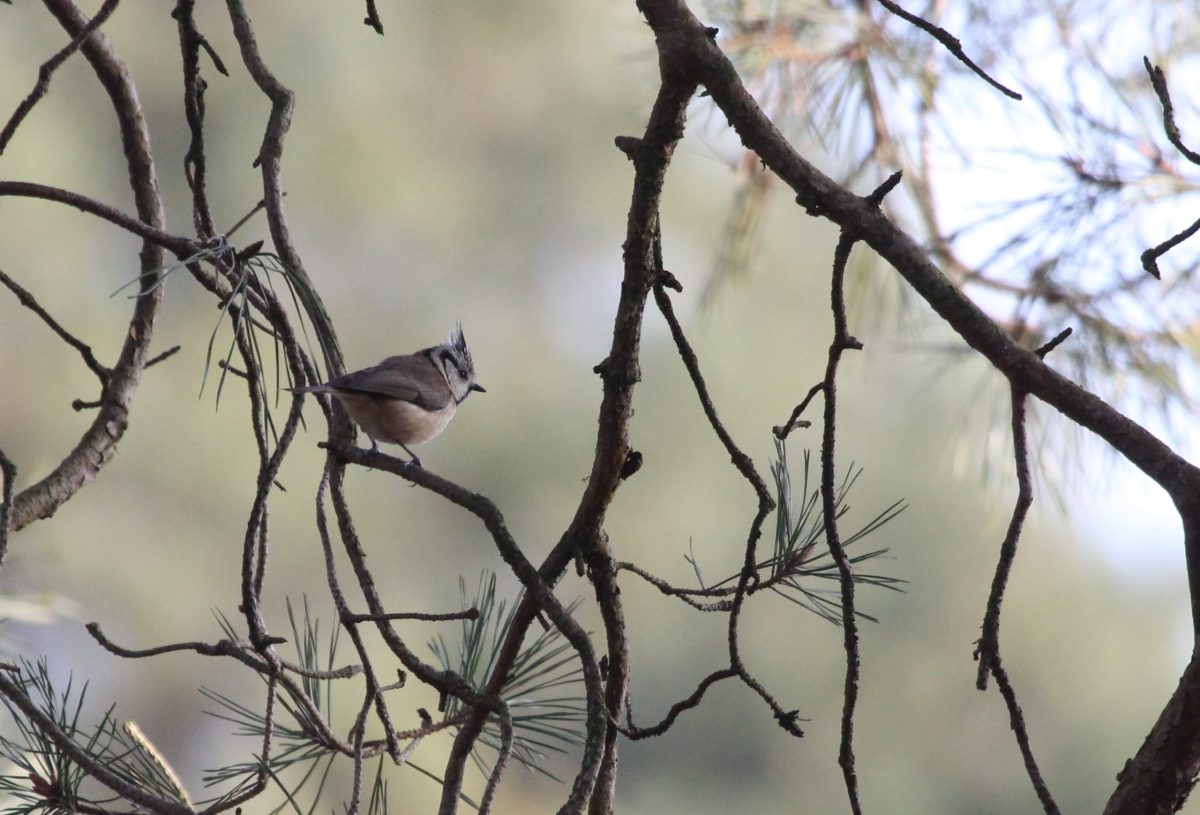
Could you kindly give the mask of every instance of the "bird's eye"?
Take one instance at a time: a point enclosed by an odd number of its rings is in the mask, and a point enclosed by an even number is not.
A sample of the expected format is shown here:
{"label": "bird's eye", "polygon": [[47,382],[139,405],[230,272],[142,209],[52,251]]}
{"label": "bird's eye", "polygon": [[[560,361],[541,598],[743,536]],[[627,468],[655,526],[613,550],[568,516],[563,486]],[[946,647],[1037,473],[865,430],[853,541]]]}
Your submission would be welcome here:
{"label": "bird's eye", "polygon": [[468,378],[468,376],[465,370],[460,368],[459,367],[458,372],[460,378],[464,379],[464,380]]}

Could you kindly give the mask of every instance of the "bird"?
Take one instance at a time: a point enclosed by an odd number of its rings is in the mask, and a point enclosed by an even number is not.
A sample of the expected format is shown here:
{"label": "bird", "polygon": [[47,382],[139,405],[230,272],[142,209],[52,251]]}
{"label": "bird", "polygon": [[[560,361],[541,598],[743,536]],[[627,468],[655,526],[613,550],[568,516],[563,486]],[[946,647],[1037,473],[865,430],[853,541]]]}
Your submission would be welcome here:
{"label": "bird", "polygon": [[379,442],[397,444],[411,456],[411,463],[419,467],[422,461],[408,446],[427,442],[443,431],[461,403],[473,392],[487,392],[475,379],[474,361],[459,323],[445,342],[407,355],[391,356],[374,366],[342,375],[319,385],[289,389],[294,393],[331,394],[339,400],[351,418],[371,439],[373,451],[379,452]]}

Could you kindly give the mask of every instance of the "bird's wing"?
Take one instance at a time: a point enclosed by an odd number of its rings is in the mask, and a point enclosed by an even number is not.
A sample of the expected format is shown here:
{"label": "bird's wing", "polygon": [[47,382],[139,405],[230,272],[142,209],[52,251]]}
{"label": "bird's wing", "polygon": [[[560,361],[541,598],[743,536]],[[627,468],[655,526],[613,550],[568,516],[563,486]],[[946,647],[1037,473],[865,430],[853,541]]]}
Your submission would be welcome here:
{"label": "bird's wing", "polygon": [[423,355],[389,357],[378,365],[344,375],[329,382],[328,387],[332,389],[411,402],[426,410],[435,411],[445,408],[450,399],[450,392],[445,379],[429,358]]}

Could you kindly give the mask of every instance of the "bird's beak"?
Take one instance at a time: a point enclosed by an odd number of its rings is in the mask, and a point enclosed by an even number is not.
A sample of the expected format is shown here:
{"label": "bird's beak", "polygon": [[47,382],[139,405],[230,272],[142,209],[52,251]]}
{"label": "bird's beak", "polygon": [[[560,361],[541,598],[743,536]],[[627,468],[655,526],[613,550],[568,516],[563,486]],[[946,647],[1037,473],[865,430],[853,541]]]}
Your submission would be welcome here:
{"label": "bird's beak", "polygon": [[486,392],[486,389],[480,385],[476,383],[472,383],[469,389],[471,391],[482,392],[480,393]]}

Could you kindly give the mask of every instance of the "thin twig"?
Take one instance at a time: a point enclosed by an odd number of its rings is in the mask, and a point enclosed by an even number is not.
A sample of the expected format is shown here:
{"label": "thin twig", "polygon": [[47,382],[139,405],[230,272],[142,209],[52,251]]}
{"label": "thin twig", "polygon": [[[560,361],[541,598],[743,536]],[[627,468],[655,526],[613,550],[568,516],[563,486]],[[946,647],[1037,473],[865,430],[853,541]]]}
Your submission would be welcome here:
{"label": "thin twig", "polygon": [[[196,641],[174,643],[143,649],[130,649],[114,643],[101,631],[98,623],[93,622],[86,625],[86,629],[101,646],[114,655],[132,659],[147,658],[169,653],[188,651],[207,656],[221,657],[226,656],[233,657],[264,674],[269,672],[271,666],[254,654],[254,646],[250,643],[224,639],[214,644]],[[353,664],[334,670],[315,670],[280,659],[280,665],[289,672],[315,679],[345,679],[358,675],[363,669],[361,665]],[[281,644],[286,641],[281,638],[272,638],[272,644]]]}
{"label": "thin twig", "polygon": [[228,229],[225,233],[227,237],[231,236],[247,222],[258,212],[266,208],[266,200],[262,199],[244,215]]}
{"label": "thin twig", "polygon": [[621,733],[632,740],[639,740],[664,734],[673,724],[680,714],[699,705],[708,688],[721,680],[738,677],[738,671],[733,668],[726,668],[714,672],[705,677],[690,696],[672,705],[663,719],[658,724],[648,727],[639,727],[634,724],[632,718],[631,705],[627,704],[626,726],[620,728]]}
{"label": "thin twig", "polygon": [[734,588],[692,590],[677,587],[629,562],[622,561],[616,563],[615,567],[619,570],[630,571],[652,585],[665,595],[676,597],[684,602],[700,611],[713,612],[725,612],[732,609],[732,600],[726,599],[710,603],[694,600],[694,596],[728,595],[734,593]]}
{"label": "thin twig", "polygon": [[169,358],[181,350],[181,345],[176,345],[157,355],[146,362],[144,367],[147,368],[151,367]]}
{"label": "thin twig", "polygon": [[6,455],[4,451],[0,449],[0,477],[4,478],[0,488],[0,567],[2,567],[7,555],[9,538],[12,524],[14,486],[17,474],[17,468],[14,462]]}
{"label": "thin twig", "polygon": [[382,36],[384,32],[383,26],[376,7],[376,0],[366,0],[366,12],[367,16],[364,20],[364,24],[370,27]]}
{"label": "thin twig", "polygon": [[19,105],[0,132],[0,155],[4,152],[9,142],[24,119],[37,103],[48,91],[53,73],[73,54],[78,50],[88,36],[108,19],[118,4],[119,0],[106,0],[87,24],[73,37],[69,43],[39,67],[36,85]]}
{"label": "thin twig", "polygon": [[914,14],[908,12],[890,0],[878,0],[889,11],[926,32],[943,44],[950,53],[971,70],[995,88],[1010,98],[1018,101],[1023,98],[1021,94],[1008,88],[990,76],[964,52],[961,42],[952,34]]}
{"label": "thin twig", "polygon": [[1183,143],[1181,134],[1175,121],[1174,110],[1164,72],[1161,67],[1152,65],[1148,57],[1143,57],[1144,66],[1150,78],[1153,89],[1159,100],[1163,109],[1163,119],[1164,129],[1168,139],[1173,146],[1193,164],[1200,165],[1200,154],[1190,149]]}
{"label": "thin twig", "polygon": [[[756,552],[765,518],[776,506],[764,481],[755,468],[751,459],[737,446],[717,415],[699,367],[698,359],[685,336],[663,284],[666,278],[659,274],[653,289],[654,299],[669,327],[678,352],[692,381],[694,389],[712,428],[729,455],[734,466],[749,483],[757,498],[757,508],[747,535],[743,566],[739,574],[730,610],[727,639],[731,667],[748,687],[758,694],[771,709],[777,721],[790,733],[801,737],[802,731],[794,725],[796,718],[791,711],[785,711],[775,698],[747,669],[740,655],[738,631],[741,610],[752,583],[759,581]],[[656,240],[656,267],[661,271],[661,257],[657,255],[659,244]]]}
{"label": "thin twig", "polygon": [[363,758],[363,745],[366,726],[366,720],[373,702],[375,694],[373,690],[368,688],[363,700],[359,713],[351,730],[353,738],[353,778],[351,799],[346,811],[346,815],[357,815],[361,799]]}
{"label": "thin twig", "polygon": [[1012,685],[997,653],[990,662],[989,667],[1004,700],[1010,716],[1010,725],[1014,733],[1029,776],[1036,793],[1047,815],[1059,815],[1060,810],[1050,794],[1033,755],[1022,711],[1017,701]]}
{"label": "thin twig", "polygon": [[1011,389],[1012,413],[1011,426],[1012,430],[1018,495],[1006,534],[1001,544],[999,558],[993,579],[976,654],[979,664],[976,683],[979,690],[986,690],[986,680],[992,661],[999,657],[999,627],[1001,607],[1025,518],[1033,500],[1031,480],[1028,459],[1025,420],[1026,397],[1015,385]]}
{"label": "thin twig", "polygon": [[32,311],[56,334],[79,353],[85,364],[98,378],[102,386],[106,386],[112,374],[111,370],[100,363],[96,358],[90,347],[65,329],[39,304],[33,295],[0,270],[0,282],[12,291],[22,305]]}
{"label": "thin twig", "polygon": [[811,422],[799,419],[803,412],[817,394],[823,391],[826,384],[822,381],[812,387],[801,402],[794,408],[789,418],[783,425],[774,427],[772,432],[780,439],[786,439],[793,429],[811,426]]}
{"label": "thin twig", "polygon": [[1070,326],[1061,331],[1054,337],[1035,350],[1034,353],[1038,356],[1042,358],[1059,346],[1063,342],[1072,335],[1073,330]]}
{"label": "thin twig", "polygon": [[[1026,424],[1026,395],[1014,384],[1011,388],[1013,445],[1018,494],[1008,529],[1001,545],[1000,554],[990,592],[976,655],[978,661],[977,688],[985,691],[988,674],[994,676],[1009,712],[1011,726],[1014,732],[1031,782],[1048,815],[1057,815],[1058,809],[1047,787],[1033,756],[1023,715],[1007,673],[1002,666],[999,643],[999,630],[1001,607],[1025,518],[1033,501],[1032,481],[1029,467]],[[1058,335],[1065,340],[1065,333]]]}
{"label": "thin twig", "polygon": [[852,812],[860,815],[861,809],[853,748],[853,732],[860,668],[857,622],[855,614],[854,582],[851,566],[843,548],[837,528],[837,494],[835,484],[835,455],[837,404],[836,378],[841,356],[845,350],[861,349],[862,345],[848,333],[844,296],[844,276],[850,253],[856,239],[851,233],[843,232],[835,251],[831,287],[831,304],[834,320],[834,337],[830,346],[824,382],[824,416],[821,453],[820,484],[827,546],[839,572],[843,634],[846,664],[839,758]]}
{"label": "thin twig", "polygon": [[426,621],[477,620],[481,614],[476,607],[459,612],[444,613],[400,612],[388,613],[380,615],[353,613],[346,613],[341,618],[344,623],[353,624],[368,622],[377,622],[381,620],[395,620],[408,619]]}
{"label": "thin twig", "polygon": [[1192,224],[1161,243],[1144,251],[1140,257],[1143,269],[1154,278],[1161,280],[1161,271],[1158,265],[1158,259],[1176,246],[1187,240],[1200,231],[1200,218]]}

